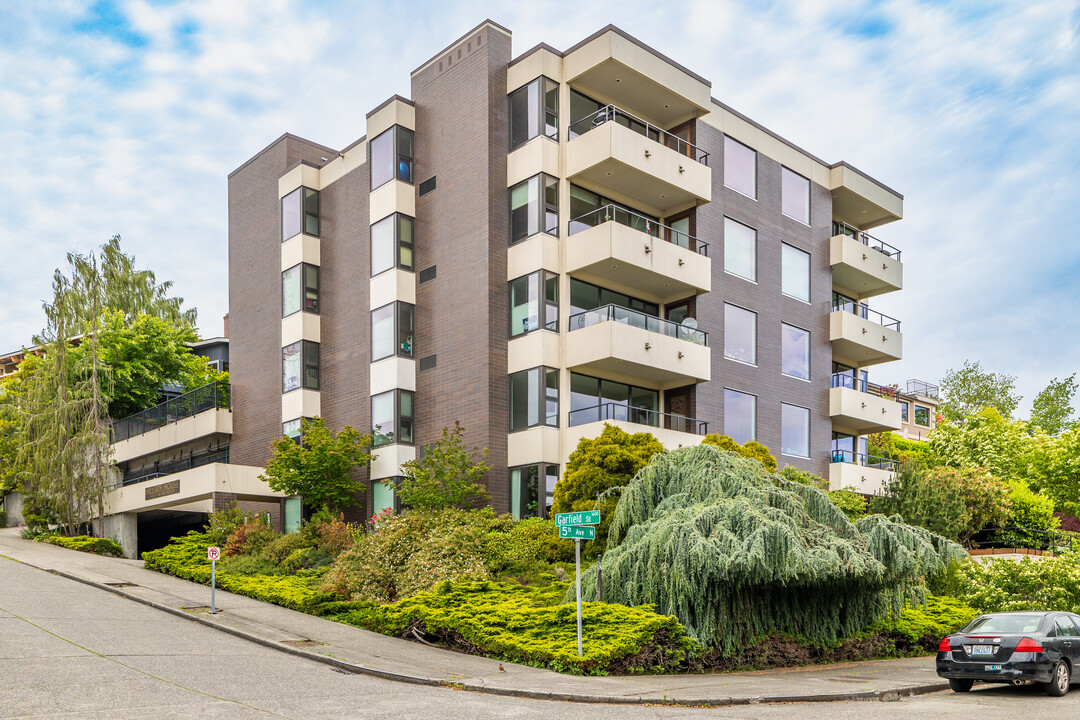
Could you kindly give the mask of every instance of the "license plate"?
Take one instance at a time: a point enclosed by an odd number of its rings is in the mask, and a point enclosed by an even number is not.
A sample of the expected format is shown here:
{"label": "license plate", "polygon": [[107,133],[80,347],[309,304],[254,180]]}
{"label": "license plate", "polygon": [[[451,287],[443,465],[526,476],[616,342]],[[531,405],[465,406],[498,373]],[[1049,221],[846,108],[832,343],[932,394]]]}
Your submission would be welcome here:
{"label": "license plate", "polygon": [[982,656],[991,656],[995,653],[996,647],[991,645],[974,645],[971,654],[973,657]]}
{"label": "license plate", "polygon": [[1000,671],[1001,669],[1001,665],[985,665],[984,668],[985,671]]}

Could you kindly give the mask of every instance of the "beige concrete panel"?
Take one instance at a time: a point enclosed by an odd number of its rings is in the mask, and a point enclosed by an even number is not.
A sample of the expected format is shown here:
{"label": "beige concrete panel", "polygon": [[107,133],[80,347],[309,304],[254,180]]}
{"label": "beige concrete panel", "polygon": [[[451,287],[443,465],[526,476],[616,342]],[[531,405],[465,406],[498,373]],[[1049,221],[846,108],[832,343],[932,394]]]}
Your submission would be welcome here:
{"label": "beige concrete panel", "polygon": [[559,150],[559,143],[544,136],[538,136],[517,148],[507,156],[507,188],[543,172],[555,177],[560,177]]}
{"label": "beige concrete panel", "polygon": [[833,269],[833,285],[835,289],[851,297],[862,299],[901,289],[903,284],[903,266],[900,261],[873,248],[848,235],[836,235],[830,239],[830,263]]}
{"label": "beige concrete panel", "polygon": [[560,334],[548,331],[541,330],[516,337],[508,341],[508,374],[514,373],[539,366],[560,367],[559,348]]}
{"label": "beige concrete panel", "polygon": [[399,212],[412,217],[416,217],[416,195],[414,186],[398,180],[393,180],[384,184],[370,193],[369,206],[369,224],[373,224],[395,212]]}
{"label": "beige concrete panel", "polygon": [[560,454],[559,429],[550,427],[536,427],[525,430],[509,433],[507,442],[508,466],[511,467],[542,462],[561,465],[565,462]]}
{"label": "beige concrete panel", "polygon": [[415,130],[416,126],[415,117],[415,107],[399,100],[394,99],[383,107],[377,112],[367,118],[366,136],[371,141],[386,130],[395,125],[399,125],[410,130]]}
{"label": "beige concrete panel", "polygon": [[281,244],[281,268],[282,272],[303,262],[318,266],[321,265],[321,257],[320,238],[310,235],[302,234],[293,237]]}
{"label": "beige concrete panel", "polygon": [[321,396],[319,391],[304,389],[298,389],[282,394],[282,412],[281,419],[282,423],[304,417],[310,418],[321,416]]}
{"label": "beige concrete panel", "polygon": [[[285,497],[284,493],[274,491],[258,477],[265,471],[262,467],[220,463],[214,463],[149,481],[115,489],[107,493],[105,499],[106,514],[111,514],[169,508],[185,505],[195,501],[209,499],[214,492],[235,493],[240,500],[257,500],[270,501]],[[179,483],[175,492],[173,483]],[[152,497],[147,499],[148,489]]]}
{"label": "beige concrete panel", "polygon": [[297,312],[282,319],[281,342],[282,347],[286,346],[301,340],[307,340],[319,343],[321,339],[321,321],[319,315],[302,312]]}
{"label": "beige concrete panel", "polygon": [[403,475],[400,467],[406,462],[416,459],[416,447],[405,445],[395,444],[376,448],[372,451],[375,456],[370,465],[370,479],[374,481]]}
{"label": "beige concrete panel", "polygon": [[841,489],[846,489],[866,495],[873,495],[880,492],[893,479],[893,472],[879,468],[861,466],[853,463],[838,462],[829,464],[829,490],[833,491]]}
{"label": "beige concrete panel", "polygon": [[779,148],[782,156],[782,160],[781,164],[805,177],[810,178],[815,174],[815,168],[821,168],[820,163],[816,163],[803,153],[787,145],[781,144]]}
{"label": "beige concrete panel", "polygon": [[397,388],[412,391],[416,391],[416,361],[410,358],[396,357],[389,357],[370,364],[369,375],[370,395],[374,395]]}
{"label": "beige concrete panel", "polygon": [[564,467],[572,451],[576,448],[579,441],[584,438],[592,439],[598,437],[603,431],[605,423],[619,428],[630,434],[645,432],[652,434],[667,449],[675,449],[683,447],[700,445],[703,436],[700,435],[622,421],[608,420],[608,421],[588,423],[567,428],[561,430],[562,442],[562,462]]}
{"label": "beige concrete panel", "polygon": [[900,404],[894,400],[844,387],[830,388],[829,405],[834,430],[848,432],[859,435],[885,431],[897,430],[901,427],[900,414]]}
{"label": "beige concrete panel", "polygon": [[545,49],[541,49],[534,52],[528,57],[509,67],[507,71],[507,95],[542,75],[558,82],[562,83],[562,58]]}
{"label": "beige concrete panel", "polygon": [[[830,182],[827,187],[831,190],[844,188],[883,210],[897,219],[903,218],[903,199],[852,168],[841,165],[832,168],[830,172]],[[864,227],[856,222],[857,226]]]}
{"label": "beige concrete panel", "polygon": [[711,376],[711,351],[709,347],[616,321],[603,321],[577,329],[576,325],[596,320],[588,314],[571,319],[569,331],[566,336],[566,366],[570,368],[590,368],[647,379],[665,389],[690,383],[707,382]]}
{"label": "beige concrete panel", "polygon": [[212,409],[179,420],[142,434],[113,444],[113,459],[118,463],[164,451],[172,447],[215,435],[232,433],[232,412],[226,409]]}
{"label": "beige concrete panel", "polygon": [[400,301],[416,305],[416,274],[396,267],[378,275],[370,280],[369,289],[370,309],[374,310],[395,301]]}
{"label": "beige concrete panel", "polygon": [[830,312],[830,339],[832,343],[834,360],[850,365],[862,367],[902,359],[902,334],[894,329],[886,328],[871,320],[863,318],[853,313],[840,310]]}
{"label": "beige concrete panel", "polygon": [[320,169],[304,164],[295,167],[284,175],[279,178],[279,198],[282,198],[298,188],[302,186],[317,190],[321,190]]}
{"label": "beige concrete panel", "polygon": [[341,153],[320,169],[320,177],[323,189],[350,173],[364,167],[367,161],[367,142],[366,140]]}
{"label": "beige concrete panel", "polygon": [[545,233],[540,233],[510,246],[507,251],[507,282],[539,270],[544,269],[554,272],[558,272],[560,266],[559,261],[559,239]]}

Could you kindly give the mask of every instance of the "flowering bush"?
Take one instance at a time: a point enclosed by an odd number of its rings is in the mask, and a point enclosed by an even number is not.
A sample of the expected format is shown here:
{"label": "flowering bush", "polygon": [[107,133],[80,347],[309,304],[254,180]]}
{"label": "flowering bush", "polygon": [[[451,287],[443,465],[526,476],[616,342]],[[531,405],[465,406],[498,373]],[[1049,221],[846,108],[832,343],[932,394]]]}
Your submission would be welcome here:
{"label": "flowering bush", "polygon": [[1025,557],[1018,562],[1006,559],[991,559],[981,563],[976,562],[964,563],[958,572],[962,580],[958,585],[959,599],[986,612],[1034,610],[1051,610],[1080,612],[1080,555],[1071,553],[1055,557]]}
{"label": "flowering bush", "polygon": [[394,511],[392,507],[387,507],[381,511],[372,515],[370,522],[372,532],[376,532],[395,516]]}

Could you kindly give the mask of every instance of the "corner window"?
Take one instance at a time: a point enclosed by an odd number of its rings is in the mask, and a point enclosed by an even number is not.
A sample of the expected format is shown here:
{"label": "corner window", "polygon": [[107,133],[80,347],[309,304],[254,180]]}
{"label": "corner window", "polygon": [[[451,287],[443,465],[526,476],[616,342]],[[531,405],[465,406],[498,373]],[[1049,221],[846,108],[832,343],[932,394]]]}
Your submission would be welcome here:
{"label": "corner window", "polygon": [[282,423],[282,435],[291,439],[298,445],[302,445],[302,423],[305,418],[299,418]]}
{"label": "corner window", "polygon": [[756,230],[741,223],[725,217],[724,232],[724,271],[752,281],[756,281]]}
{"label": "corner window", "polygon": [[533,517],[548,517],[553,500],[554,489],[558,479],[559,466],[542,463],[510,469],[510,482],[511,512],[516,520]]}
{"label": "corner window", "polygon": [[319,266],[302,263],[282,272],[282,318],[301,311],[314,314],[319,314]]}
{"label": "corner window", "polygon": [[377,514],[389,508],[396,512],[400,511],[396,490],[401,480],[400,476],[380,480],[376,480],[371,483],[372,489],[372,515]]}
{"label": "corner window", "polygon": [[790,245],[782,243],[782,293],[789,296],[805,302],[810,302],[810,254]]}
{"label": "corner window", "polygon": [[509,334],[513,337],[542,328],[553,331],[558,331],[558,275],[547,271],[539,271],[510,282],[511,326]]}
{"label": "corner window", "polygon": [[410,271],[414,270],[413,259],[414,242],[413,238],[414,218],[396,213],[370,226],[371,272],[372,277],[395,267]]}
{"label": "corner window", "polygon": [[511,213],[511,244],[541,232],[558,236],[558,179],[544,174],[540,174],[518,184],[510,189]]}
{"label": "corner window", "polygon": [[783,454],[809,458],[810,411],[806,408],[782,403],[781,451]]}
{"label": "corner window", "polygon": [[781,191],[782,213],[805,224],[810,225],[810,183],[808,179],[782,166],[782,180]]}
{"label": "corner window", "polygon": [[281,226],[283,242],[301,233],[319,237],[319,191],[301,186],[281,199]]}
{"label": "corner window", "polygon": [[756,152],[747,146],[725,135],[724,140],[724,185],[751,198],[756,198]]}
{"label": "corner window", "polygon": [[756,365],[756,313],[731,304],[725,304],[724,349],[724,357],[730,359]]}
{"label": "corner window", "polygon": [[810,380],[810,335],[809,331],[782,323],[781,334],[781,370],[783,374],[805,380]]}
{"label": "corner window", "polygon": [[921,406],[916,404],[914,407],[914,419],[915,425],[926,427],[930,426],[930,407]]}
{"label": "corner window", "polygon": [[377,136],[370,144],[371,162],[370,189],[373,190],[394,179],[413,184],[413,131],[396,125]]}
{"label": "corner window", "polygon": [[756,396],[730,389],[725,388],[724,395],[724,434],[741,445],[756,438]]}
{"label": "corner window", "polygon": [[371,407],[373,446],[376,447],[398,443],[413,444],[414,412],[414,392],[406,390],[396,389],[371,396]]}
{"label": "corner window", "polygon": [[541,425],[558,427],[559,402],[558,369],[539,367],[510,375],[510,430],[518,430]]}
{"label": "corner window", "polygon": [[558,128],[557,122],[558,112],[558,83],[544,77],[540,77],[509,95],[510,150],[542,134],[550,138],[557,138]]}
{"label": "corner window", "polygon": [[414,344],[415,305],[402,302],[394,302],[371,312],[371,345],[373,362],[390,356],[413,357],[414,351]]}
{"label": "corner window", "polygon": [[283,381],[282,388],[283,393],[302,388],[313,390],[319,390],[319,359],[320,347],[319,343],[305,340],[285,346],[282,350]]}

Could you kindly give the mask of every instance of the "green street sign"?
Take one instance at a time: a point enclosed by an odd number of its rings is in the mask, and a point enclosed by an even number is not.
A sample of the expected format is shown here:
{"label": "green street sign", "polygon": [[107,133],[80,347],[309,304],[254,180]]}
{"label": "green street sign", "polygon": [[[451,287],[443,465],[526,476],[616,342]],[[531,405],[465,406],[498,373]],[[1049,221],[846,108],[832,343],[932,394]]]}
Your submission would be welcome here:
{"label": "green street sign", "polygon": [[591,526],[563,525],[559,527],[560,538],[594,540],[596,533],[596,529]]}
{"label": "green street sign", "polygon": [[599,524],[600,520],[600,510],[565,513],[560,513],[555,515],[556,525],[560,527],[575,525],[592,525]]}

